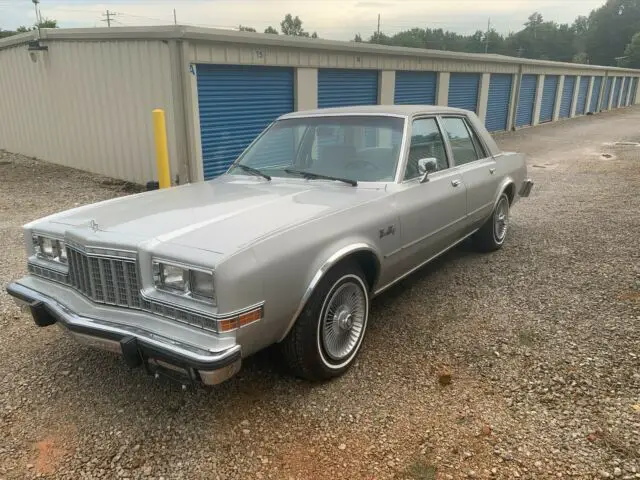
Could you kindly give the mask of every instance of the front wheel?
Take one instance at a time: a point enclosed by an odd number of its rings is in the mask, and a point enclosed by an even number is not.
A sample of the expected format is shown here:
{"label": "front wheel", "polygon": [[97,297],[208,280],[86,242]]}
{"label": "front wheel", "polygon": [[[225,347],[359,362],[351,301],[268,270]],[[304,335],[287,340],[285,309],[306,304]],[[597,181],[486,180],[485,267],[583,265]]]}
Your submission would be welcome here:
{"label": "front wheel", "polygon": [[322,380],[339,376],[351,366],[360,348],[366,331],[369,309],[369,293],[364,275],[358,264],[346,262],[331,269],[319,283],[290,332],[281,344],[281,350],[288,365],[296,375],[309,380]]}
{"label": "front wheel", "polygon": [[501,248],[507,236],[509,223],[509,214],[510,204],[509,199],[505,193],[501,193],[497,203],[491,216],[485,223],[476,233],[473,238],[475,244],[479,250],[486,252],[494,251]]}

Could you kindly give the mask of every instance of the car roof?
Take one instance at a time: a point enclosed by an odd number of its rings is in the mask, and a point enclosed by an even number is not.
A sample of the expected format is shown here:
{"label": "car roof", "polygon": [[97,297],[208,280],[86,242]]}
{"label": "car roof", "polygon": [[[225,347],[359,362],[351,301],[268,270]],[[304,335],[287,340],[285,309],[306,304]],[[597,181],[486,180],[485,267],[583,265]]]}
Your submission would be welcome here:
{"label": "car roof", "polygon": [[369,115],[389,115],[407,117],[420,114],[445,114],[447,113],[466,114],[470,113],[466,110],[444,106],[422,105],[373,105],[369,106],[355,106],[328,108],[292,112],[281,116],[279,119],[301,118],[313,116],[326,115],[360,115],[364,114]]}

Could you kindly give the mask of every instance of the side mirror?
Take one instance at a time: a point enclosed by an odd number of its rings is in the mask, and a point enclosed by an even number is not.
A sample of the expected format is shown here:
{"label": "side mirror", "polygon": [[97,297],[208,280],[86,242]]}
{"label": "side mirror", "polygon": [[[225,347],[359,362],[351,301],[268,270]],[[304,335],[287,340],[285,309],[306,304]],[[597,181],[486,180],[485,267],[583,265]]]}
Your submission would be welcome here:
{"label": "side mirror", "polygon": [[420,183],[424,183],[424,182],[428,181],[428,177],[429,173],[433,173],[433,172],[437,171],[437,159],[433,158],[423,158],[418,160],[418,171],[421,176]]}

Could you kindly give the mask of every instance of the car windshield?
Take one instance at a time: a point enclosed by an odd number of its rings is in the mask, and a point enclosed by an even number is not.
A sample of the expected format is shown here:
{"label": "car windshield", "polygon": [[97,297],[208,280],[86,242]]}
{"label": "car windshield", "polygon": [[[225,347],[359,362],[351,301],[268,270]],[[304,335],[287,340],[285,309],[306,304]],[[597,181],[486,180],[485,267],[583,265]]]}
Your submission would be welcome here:
{"label": "car windshield", "polygon": [[[286,119],[275,122],[241,157],[237,163],[259,170],[263,174],[274,177],[300,177],[304,173],[353,181],[373,182],[378,181],[393,181],[398,163],[404,125],[404,119],[399,117],[381,116],[350,116],[329,116]],[[247,174],[247,170],[236,166],[229,169],[231,174]],[[319,178],[308,175],[310,179]]]}

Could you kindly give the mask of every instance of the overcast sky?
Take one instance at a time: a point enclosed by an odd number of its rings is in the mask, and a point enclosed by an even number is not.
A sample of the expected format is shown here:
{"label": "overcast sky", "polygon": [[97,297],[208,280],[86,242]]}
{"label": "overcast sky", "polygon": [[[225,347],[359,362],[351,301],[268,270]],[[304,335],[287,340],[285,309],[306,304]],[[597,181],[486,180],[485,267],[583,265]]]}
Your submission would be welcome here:
{"label": "overcast sky", "polygon": [[[177,13],[178,23],[203,26],[232,28],[241,24],[251,26],[261,31],[269,25],[277,26],[287,12],[301,17],[305,30],[316,31],[322,38],[348,40],[359,32],[366,38],[376,29],[377,15],[381,14],[381,30],[390,34],[416,26],[441,28],[463,33],[471,33],[479,29],[486,29],[488,17],[497,30],[503,33],[520,30],[529,13],[540,11],[546,19],[570,24],[577,15],[587,15],[593,9],[603,4],[605,0],[139,0],[135,1],[115,0],[96,1],[92,0],[39,0],[43,17],[56,18],[61,27],[84,27],[105,26],[102,15],[107,9],[116,12],[114,26],[155,25],[173,23],[173,8]],[[31,0],[0,0],[0,29],[14,29],[20,25],[33,24],[35,16]]]}

